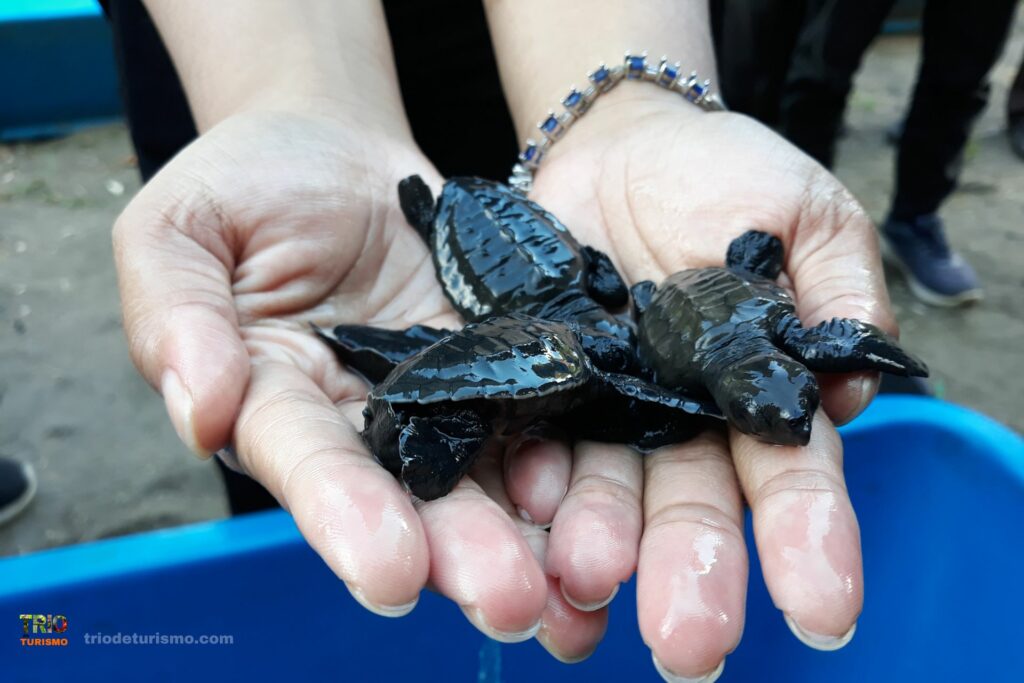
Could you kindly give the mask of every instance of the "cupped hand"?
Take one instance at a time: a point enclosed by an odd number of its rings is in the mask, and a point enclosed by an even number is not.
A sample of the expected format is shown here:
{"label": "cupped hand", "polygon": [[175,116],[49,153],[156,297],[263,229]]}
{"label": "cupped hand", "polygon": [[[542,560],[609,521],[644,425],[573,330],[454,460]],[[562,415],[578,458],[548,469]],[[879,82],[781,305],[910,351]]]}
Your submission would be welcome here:
{"label": "cupped hand", "polygon": [[538,516],[552,516],[566,485],[537,480],[535,473],[552,459],[547,444],[527,444],[517,466],[504,468],[501,456],[487,458],[448,497],[428,503],[414,501],[368,453],[359,435],[367,386],[337,363],[333,353],[310,333],[309,324],[362,323],[397,328],[419,323],[456,328],[460,323],[441,293],[425,244],[406,223],[397,204],[396,184],[400,178],[418,172],[437,190],[441,180],[405,134],[360,131],[326,116],[252,110],[225,120],[180,153],[133,200],[115,225],[114,239],[126,332],[134,361],[147,380],[162,393],[181,440],[201,456],[233,443],[232,464],[259,481],[293,516],[301,533],[364,606],[380,614],[399,617],[412,609],[426,584],[458,603],[477,628],[502,640],[521,640],[537,634],[565,659],[591,651],[604,630],[604,613],[583,613],[569,606],[543,568],[547,534],[517,514],[506,489],[531,502]]}
{"label": "cupped hand", "polygon": [[[617,447],[582,443],[576,450],[569,492],[553,518],[546,569],[586,600],[606,595],[637,566],[639,627],[664,675],[708,676],[738,644],[743,630],[748,561],[743,532],[743,501],[752,508],[757,549],[770,595],[796,635],[813,648],[836,649],[847,642],[862,607],[863,586],[858,525],[843,480],[841,443],[834,426],[855,416],[877,391],[877,374],[822,377],[823,409],[816,415],[811,442],[805,447],[770,446],[733,430],[727,435],[708,433],[690,442],[658,450],[644,458]],[[704,113],[670,93],[626,85],[607,96],[552,148],[538,172],[531,197],[560,217],[581,241],[607,251],[629,282],[661,279],[684,268],[722,265],[729,241],[751,227],[780,236],[787,250],[783,283],[794,292],[803,323],[812,325],[833,316],[861,318],[894,333],[873,227],[861,208],[833,176],[781,138],[751,120],[730,113]]]}

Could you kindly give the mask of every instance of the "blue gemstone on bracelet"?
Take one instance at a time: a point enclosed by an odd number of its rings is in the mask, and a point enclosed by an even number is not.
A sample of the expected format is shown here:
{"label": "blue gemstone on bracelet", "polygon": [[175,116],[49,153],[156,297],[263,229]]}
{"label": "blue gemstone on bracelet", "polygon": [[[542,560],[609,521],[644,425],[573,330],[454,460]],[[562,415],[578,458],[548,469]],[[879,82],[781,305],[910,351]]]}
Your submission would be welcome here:
{"label": "blue gemstone on bracelet", "polygon": [[528,145],[524,150],[521,155],[521,159],[527,162],[532,161],[536,155],[537,149],[536,145]]}
{"label": "blue gemstone on bracelet", "polygon": [[571,109],[577,106],[581,101],[582,97],[581,93],[574,89],[569,94],[563,101],[564,106]]}
{"label": "blue gemstone on bracelet", "polygon": [[706,87],[702,84],[698,83],[694,83],[691,88],[691,92],[695,98],[699,98],[705,95],[706,91]]}
{"label": "blue gemstone on bracelet", "polygon": [[552,133],[558,128],[559,122],[557,118],[552,114],[543,122],[541,126],[541,130],[546,133]]}
{"label": "blue gemstone on bracelet", "polygon": [[607,68],[602,66],[591,75],[591,80],[596,84],[600,83],[606,80],[609,76],[609,72]]}
{"label": "blue gemstone on bracelet", "polygon": [[671,81],[675,80],[678,74],[677,70],[671,67],[666,67],[664,71],[664,80]]}
{"label": "blue gemstone on bracelet", "polygon": [[628,59],[629,68],[634,71],[643,70],[645,66],[645,58],[642,56],[630,56]]}

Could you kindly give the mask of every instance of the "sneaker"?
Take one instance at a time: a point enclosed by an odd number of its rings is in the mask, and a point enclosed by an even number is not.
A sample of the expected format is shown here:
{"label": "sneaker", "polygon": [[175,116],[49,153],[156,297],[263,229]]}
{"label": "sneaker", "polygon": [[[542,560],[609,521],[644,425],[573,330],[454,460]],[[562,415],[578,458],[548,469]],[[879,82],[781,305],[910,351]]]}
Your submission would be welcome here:
{"label": "sneaker", "polygon": [[916,217],[910,220],[897,220],[891,217],[882,228],[884,255],[903,272],[914,295],[926,303],[939,306],[960,306],[980,300],[983,295],[983,290],[974,269],[957,253],[950,248],[945,236],[942,221],[936,213]]}
{"label": "sneaker", "polygon": [[27,507],[36,494],[37,484],[36,476],[33,468],[28,464],[5,458],[0,458],[0,526],[13,519]]}
{"label": "sneaker", "polygon": [[1020,118],[1010,123],[1008,128],[1008,132],[1010,139],[1010,146],[1014,153],[1024,161],[1024,118]]}

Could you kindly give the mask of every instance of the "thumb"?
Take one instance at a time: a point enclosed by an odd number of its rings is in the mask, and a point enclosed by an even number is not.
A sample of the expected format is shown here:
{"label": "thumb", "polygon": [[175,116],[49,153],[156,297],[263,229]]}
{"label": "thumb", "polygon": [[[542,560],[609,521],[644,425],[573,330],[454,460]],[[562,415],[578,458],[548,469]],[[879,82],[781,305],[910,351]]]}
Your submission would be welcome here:
{"label": "thumb", "polygon": [[113,240],[125,329],[133,362],[150,384],[162,392],[171,421],[183,442],[201,458],[228,444],[249,378],[249,358],[241,337],[230,284],[235,262],[223,216],[204,184],[174,174],[173,165],[154,178],[127,207],[114,225]]}

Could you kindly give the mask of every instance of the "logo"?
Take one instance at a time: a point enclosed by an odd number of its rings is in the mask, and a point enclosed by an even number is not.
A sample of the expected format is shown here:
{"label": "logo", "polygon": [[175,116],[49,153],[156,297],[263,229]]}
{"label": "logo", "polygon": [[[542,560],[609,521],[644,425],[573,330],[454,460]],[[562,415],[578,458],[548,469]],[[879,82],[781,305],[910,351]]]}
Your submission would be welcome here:
{"label": "logo", "polygon": [[68,641],[66,634],[68,627],[68,618],[63,615],[37,614],[22,614],[18,616],[22,623],[23,633],[21,639],[22,646],[68,646]]}

